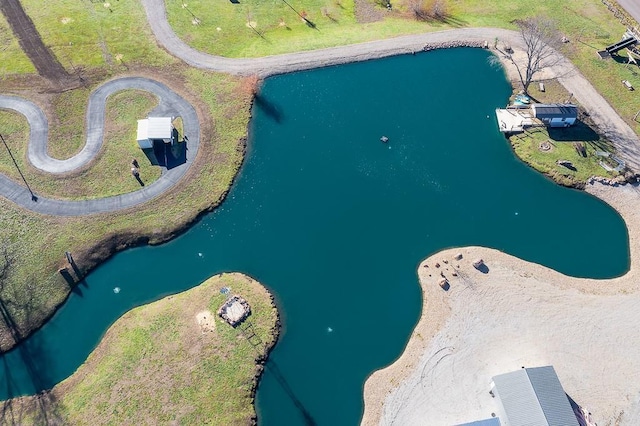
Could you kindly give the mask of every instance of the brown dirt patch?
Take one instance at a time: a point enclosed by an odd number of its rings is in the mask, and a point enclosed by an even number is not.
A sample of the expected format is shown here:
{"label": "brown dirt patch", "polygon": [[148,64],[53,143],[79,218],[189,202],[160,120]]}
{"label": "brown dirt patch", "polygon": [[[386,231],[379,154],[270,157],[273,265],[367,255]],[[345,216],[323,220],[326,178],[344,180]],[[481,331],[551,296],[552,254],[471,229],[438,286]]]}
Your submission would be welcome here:
{"label": "brown dirt patch", "polygon": [[54,55],[52,51],[45,46],[33,22],[27,14],[18,0],[3,0],[0,4],[0,9],[6,18],[13,32],[16,36],[22,49],[34,65],[40,75],[46,78],[54,85],[56,90],[63,90],[80,85],[80,80],[68,73]]}
{"label": "brown dirt patch", "polygon": [[367,23],[374,22],[382,20],[384,16],[384,12],[373,5],[370,1],[366,0],[355,0],[355,11],[356,21],[359,23]]}
{"label": "brown dirt patch", "polygon": [[215,331],[215,316],[208,310],[197,312],[196,317],[196,321],[200,327],[203,333],[211,332]]}

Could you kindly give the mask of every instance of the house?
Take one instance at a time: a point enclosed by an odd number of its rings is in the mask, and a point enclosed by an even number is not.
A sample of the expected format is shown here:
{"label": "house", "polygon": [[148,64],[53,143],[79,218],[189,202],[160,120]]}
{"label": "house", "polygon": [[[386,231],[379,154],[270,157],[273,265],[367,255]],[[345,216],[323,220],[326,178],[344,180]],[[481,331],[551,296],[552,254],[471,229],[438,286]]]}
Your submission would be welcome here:
{"label": "house", "polygon": [[568,397],[564,391],[553,367],[546,366],[534,368],[526,368],[493,377],[491,385],[491,392],[498,400],[502,411],[499,416],[507,426],[580,426]]}
{"label": "house", "polygon": [[578,110],[576,105],[570,104],[545,104],[535,103],[530,105],[533,117],[539,120],[548,127],[568,127],[572,125],[576,122],[578,115]]}
{"label": "house", "polygon": [[146,149],[153,148],[154,141],[157,141],[165,143],[174,143],[178,137],[177,131],[172,124],[173,117],[151,117],[142,120],[138,120],[137,137],[138,146],[142,149]]}

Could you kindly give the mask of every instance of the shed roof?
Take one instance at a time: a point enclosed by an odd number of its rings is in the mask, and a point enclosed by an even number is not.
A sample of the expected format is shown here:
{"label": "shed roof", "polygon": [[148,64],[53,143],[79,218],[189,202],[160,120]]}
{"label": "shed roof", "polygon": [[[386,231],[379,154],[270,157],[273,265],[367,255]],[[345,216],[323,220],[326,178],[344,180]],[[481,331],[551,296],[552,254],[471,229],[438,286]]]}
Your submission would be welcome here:
{"label": "shed roof", "polygon": [[137,135],[137,141],[145,140],[149,139],[148,136],[148,119],[141,119],[143,120],[138,120]]}
{"label": "shed roof", "polygon": [[572,118],[576,119],[578,115],[578,110],[576,105],[570,104],[545,104],[535,103],[531,105],[534,116],[535,117],[540,119],[545,118]]}
{"label": "shed roof", "polygon": [[172,117],[148,117],[148,139],[170,139],[172,135]]}
{"label": "shed roof", "polygon": [[493,377],[493,381],[495,385],[495,391],[501,402],[510,426],[580,426],[569,401],[552,366],[545,367],[529,368],[523,369]]}

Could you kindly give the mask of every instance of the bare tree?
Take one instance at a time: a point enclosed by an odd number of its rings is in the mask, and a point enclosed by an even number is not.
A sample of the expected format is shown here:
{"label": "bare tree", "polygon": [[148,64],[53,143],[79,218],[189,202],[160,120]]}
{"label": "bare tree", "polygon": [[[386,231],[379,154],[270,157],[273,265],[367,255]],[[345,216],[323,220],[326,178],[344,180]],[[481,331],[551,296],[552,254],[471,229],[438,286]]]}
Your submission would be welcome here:
{"label": "bare tree", "polygon": [[514,65],[516,68],[525,93],[528,93],[528,89],[533,79],[534,75],[543,69],[551,66],[557,63],[561,58],[557,51],[560,46],[560,40],[555,22],[549,19],[540,17],[531,17],[523,20],[517,20],[516,23],[519,27],[522,39],[525,45],[526,62],[524,64],[514,59],[513,54],[509,53],[507,57]]}

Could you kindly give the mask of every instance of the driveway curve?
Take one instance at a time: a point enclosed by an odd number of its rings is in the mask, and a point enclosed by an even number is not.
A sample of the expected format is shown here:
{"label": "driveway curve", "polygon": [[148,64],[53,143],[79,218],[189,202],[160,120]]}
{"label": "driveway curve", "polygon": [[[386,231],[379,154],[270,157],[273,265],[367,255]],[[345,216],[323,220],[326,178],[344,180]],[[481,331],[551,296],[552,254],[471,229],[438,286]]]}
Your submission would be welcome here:
{"label": "driveway curve", "polygon": [[[227,58],[208,54],[190,47],[177,36],[167,21],[165,4],[164,0],[141,0],[146,13],[149,24],[158,43],[170,53],[192,66],[216,71],[241,75],[256,75],[262,77],[291,72],[416,52],[423,50],[425,46],[480,45],[487,41],[499,40],[501,44],[506,42],[517,52],[524,52],[525,48],[519,32],[496,28],[464,28],[398,37],[344,46],[256,58]],[[559,54],[560,59],[548,72],[548,76],[555,76],[580,104],[605,136],[612,142],[628,166],[636,172],[640,172],[640,138],[568,59]],[[515,68],[498,52],[506,71],[513,79]]]}
{"label": "driveway curve", "polygon": [[[173,109],[176,115],[182,116],[190,142],[187,163],[166,172],[156,182],[136,192],[102,199],[79,201],[68,201],[39,198],[37,202],[32,201],[29,191],[0,174],[0,194],[30,210],[45,214],[72,216],[114,211],[139,205],[159,195],[174,185],[184,174],[197,154],[200,133],[198,120],[193,107],[165,86],[152,80],[141,78],[126,78],[108,82],[92,93],[87,113],[87,143],[80,153],[68,160],[56,160],[47,155],[47,119],[34,103],[11,96],[0,96],[0,108],[14,109],[27,117],[31,126],[31,140],[28,152],[29,160],[39,169],[54,173],[63,173],[77,169],[89,163],[101,147],[104,122],[104,104],[109,94],[128,88],[135,88],[155,93],[161,100],[160,110],[165,114]],[[466,28],[412,35],[337,47],[256,58],[227,58],[198,51],[185,43],[176,35],[167,20],[164,0],[141,0],[150,26],[158,43],[171,54],[194,67],[239,75],[256,75],[263,77],[285,73],[422,51],[426,46],[479,45],[484,42],[497,39],[510,45],[517,51],[525,51],[519,32],[494,28]],[[549,76],[555,76],[582,106],[600,130],[616,147],[620,156],[632,170],[640,171],[640,141],[636,134],[570,61],[563,57],[549,71]],[[498,53],[508,74],[513,75],[513,66]]]}
{"label": "driveway curve", "polygon": [[110,197],[80,201],[54,199],[37,196],[36,200],[32,199],[31,192],[25,187],[0,174],[0,194],[24,208],[39,213],[60,216],[75,216],[108,212],[134,207],[158,196],[172,187],[183,177],[198,153],[200,138],[200,126],[196,112],[192,105],[163,84],[147,78],[137,77],[129,77],[109,81],[91,93],[86,114],[86,126],[87,142],[78,154],[66,160],[60,160],[50,157],[47,152],[48,126],[46,116],[38,106],[27,100],[13,96],[0,96],[0,108],[15,110],[26,117],[30,126],[30,137],[28,149],[28,159],[37,169],[54,174],[68,173],[86,166],[101,149],[103,142],[104,123],[106,100],[110,95],[123,90],[132,89],[142,90],[155,94],[159,99],[159,105],[149,114],[153,116],[181,116],[183,121],[184,134],[188,136],[187,158],[185,163],[170,169],[164,169],[159,179],[135,192]]}

